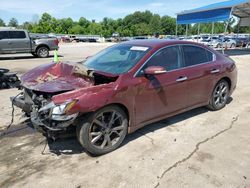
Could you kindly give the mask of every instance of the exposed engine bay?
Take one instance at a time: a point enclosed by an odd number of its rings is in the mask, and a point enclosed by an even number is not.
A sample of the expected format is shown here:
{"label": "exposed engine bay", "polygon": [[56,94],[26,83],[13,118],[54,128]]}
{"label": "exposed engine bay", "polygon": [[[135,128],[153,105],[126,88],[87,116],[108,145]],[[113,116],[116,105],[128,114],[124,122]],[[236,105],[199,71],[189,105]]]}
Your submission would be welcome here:
{"label": "exposed engine bay", "polygon": [[64,93],[71,92],[85,88],[93,87],[104,84],[108,84],[115,81],[118,77],[105,75],[101,73],[96,72],[77,68],[75,68],[79,66],[73,66],[68,64],[61,63],[57,64],[53,64],[42,66],[39,70],[36,68],[28,72],[21,77],[21,85],[22,93],[16,97],[10,97],[14,105],[22,109],[26,116],[30,117],[32,123],[36,129],[44,133],[62,131],[66,130],[75,123],[77,118],[82,114],[78,112],[74,113],[68,113],[73,106],[79,101],[73,97],[58,104],[53,103],[53,97]]}

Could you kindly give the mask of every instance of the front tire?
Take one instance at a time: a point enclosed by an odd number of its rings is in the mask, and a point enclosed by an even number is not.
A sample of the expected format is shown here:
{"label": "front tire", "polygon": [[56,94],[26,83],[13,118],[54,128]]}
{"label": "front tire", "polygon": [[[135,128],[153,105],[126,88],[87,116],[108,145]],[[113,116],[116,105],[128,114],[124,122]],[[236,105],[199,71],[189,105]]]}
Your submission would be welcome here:
{"label": "front tire", "polygon": [[49,51],[48,47],[42,46],[43,47],[39,47],[36,51],[37,56],[40,58],[45,58],[49,56]]}
{"label": "front tire", "polygon": [[120,146],[124,139],[127,133],[128,125],[128,118],[126,114],[122,109],[115,105],[111,105],[113,106],[108,106],[101,109],[89,115],[85,116],[84,120],[77,125],[77,134],[78,140],[83,147],[91,154],[96,155],[102,155],[110,152],[116,149]]}
{"label": "front tire", "polygon": [[226,104],[229,96],[229,85],[227,81],[225,80],[220,80],[216,85],[213,91],[212,95],[210,99],[209,105],[207,107],[212,110],[214,111],[219,110],[225,107]]}
{"label": "front tire", "polygon": [[38,57],[38,55],[34,52],[30,53],[35,57]]}

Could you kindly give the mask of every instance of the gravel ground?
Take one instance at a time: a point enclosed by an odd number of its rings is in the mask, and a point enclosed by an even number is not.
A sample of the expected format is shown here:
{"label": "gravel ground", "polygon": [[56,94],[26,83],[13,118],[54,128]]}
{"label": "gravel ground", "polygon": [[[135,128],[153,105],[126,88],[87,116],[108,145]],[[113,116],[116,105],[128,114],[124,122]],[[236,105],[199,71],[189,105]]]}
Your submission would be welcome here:
{"label": "gravel ground", "polygon": [[[234,53],[232,57],[236,62],[238,69],[238,85],[232,99],[226,107],[220,111],[214,112],[209,111],[205,108],[199,108],[147,126],[128,136],[123,146],[111,153],[100,157],[92,157],[86,154],[74,138],[60,140],[56,142],[50,142],[42,155],[45,144],[45,138],[39,133],[30,128],[29,121],[22,118],[19,110],[15,110],[15,117],[14,126],[10,128],[5,136],[0,139],[0,187],[98,187],[198,187],[237,187],[241,188],[250,187],[250,115],[250,105],[248,97],[250,96],[250,57],[249,53]],[[60,45],[60,61],[80,61],[85,57],[93,54],[111,44],[90,44],[78,43]],[[31,68],[50,61],[54,58],[38,59],[28,54],[16,55],[0,56],[0,67],[8,68],[21,74]],[[0,130],[7,126],[11,118],[11,110],[9,97],[18,93],[17,89],[0,90],[0,106],[1,110],[0,119]]]}

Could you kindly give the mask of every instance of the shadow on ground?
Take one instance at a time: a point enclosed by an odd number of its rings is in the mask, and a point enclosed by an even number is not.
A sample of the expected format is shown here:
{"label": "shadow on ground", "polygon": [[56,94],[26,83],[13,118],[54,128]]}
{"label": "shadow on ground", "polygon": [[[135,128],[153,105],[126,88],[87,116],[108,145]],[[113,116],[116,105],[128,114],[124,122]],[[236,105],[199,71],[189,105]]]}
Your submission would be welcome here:
{"label": "shadow on ground", "polygon": [[[157,122],[146,126],[127,136],[124,141],[121,147],[134,140],[151,132],[165,128],[172,125],[173,124],[186,120],[195,116],[205,113],[209,111],[206,107],[201,107],[174,116]],[[44,151],[47,146],[49,147],[49,152],[58,155],[63,155],[61,154],[68,155],[77,154],[85,152],[81,145],[79,143],[76,138],[75,131],[72,134],[73,130],[70,134],[63,134],[55,141],[44,136],[44,140],[45,141],[40,144],[44,144]],[[17,126],[14,126],[9,129],[4,136],[11,137],[21,136],[29,134],[33,134],[37,132],[33,129],[32,125],[29,120],[27,120]],[[228,104],[232,102],[233,98],[230,97],[227,103]],[[49,154],[47,153],[41,152],[43,153],[41,154]]]}
{"label": "shadow on ground", "polygon": [[[1,55],[0,60],[12,60],[27,59],[40,59],[37,57],[35,57],[31,55],[26,55],[28,56],[5,56],[7,57],[2,56]],[[55,56],[51,55],[48,57],[46,58],[52,58]],[[64,57],[62,55],[58,55],[58,57]]]}
{"label": "shadow on ground", "polygon": [[[208,109],[204,107],[200,108],[199,108],[174,116],[152,124],[146,126],[127,136],[124,141],[121,147],[134,140],[148,133],[153,132],[160,129],[165,128],[172,125],[173,124],[180,122],[193,117],[200,114],[205,113],[209,110]],[[48,141],[49,151],[57,155],[65,154],[68,155],[73,154],[77,154],[85,152],[84,150],[78,142],[75,136],[74,136],[70,138],[63,138],[58,140],[54,142],[51,140]]]}

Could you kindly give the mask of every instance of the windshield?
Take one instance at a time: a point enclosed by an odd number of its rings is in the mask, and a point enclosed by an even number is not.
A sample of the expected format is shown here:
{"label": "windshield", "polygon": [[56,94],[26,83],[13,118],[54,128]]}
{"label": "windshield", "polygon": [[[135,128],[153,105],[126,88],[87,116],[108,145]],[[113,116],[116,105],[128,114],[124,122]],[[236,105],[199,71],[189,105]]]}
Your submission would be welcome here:
{"label": "windshield", "polygon": [[149,49],[149,47],[141,46],[128,45],[120,44],[106,49],[100,52],[94,56],[86,60],[84,64],[88,69],[93,70],[105,72],[113,74],[120,74],[124,73],[128,71],[146,54]]}

